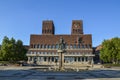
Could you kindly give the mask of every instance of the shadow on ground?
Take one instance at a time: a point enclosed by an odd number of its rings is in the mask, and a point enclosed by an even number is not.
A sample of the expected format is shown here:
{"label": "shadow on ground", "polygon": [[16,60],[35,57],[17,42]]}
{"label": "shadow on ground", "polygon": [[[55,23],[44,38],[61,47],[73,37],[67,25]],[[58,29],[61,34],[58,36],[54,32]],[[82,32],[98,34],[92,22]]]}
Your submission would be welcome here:
{"label": "shadow on ground", "polygon": [[69,80],[74,80],[78,79],[76,80],[85,79],[96,79],[107,78],[111,79],[109,78],[120,78],[120,70],[90,70],[86,71],[74,72],[61,72],[57,71],[59,72],[47,71],[31,70],[0,70],[0,80],[62,80],[60,79],[64,80],[68,79]]}

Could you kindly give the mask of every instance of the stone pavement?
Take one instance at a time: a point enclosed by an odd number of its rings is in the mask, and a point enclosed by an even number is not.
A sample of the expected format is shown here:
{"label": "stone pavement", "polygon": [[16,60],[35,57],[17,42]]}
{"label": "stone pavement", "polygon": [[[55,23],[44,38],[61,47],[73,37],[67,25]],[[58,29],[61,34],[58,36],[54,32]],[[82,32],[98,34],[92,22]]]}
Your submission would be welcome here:
{"label": "stone pavement", "polygon": [[33,70],[29,68],[25,67],[0,67],[0,80],[108,80],[106,79],[113,80],[120,80],[120,70],[115,70],[111,69],[113,70],[107,69],[92,70],[77,72],[52,72],[48,71],[44,72],[46,71]]}

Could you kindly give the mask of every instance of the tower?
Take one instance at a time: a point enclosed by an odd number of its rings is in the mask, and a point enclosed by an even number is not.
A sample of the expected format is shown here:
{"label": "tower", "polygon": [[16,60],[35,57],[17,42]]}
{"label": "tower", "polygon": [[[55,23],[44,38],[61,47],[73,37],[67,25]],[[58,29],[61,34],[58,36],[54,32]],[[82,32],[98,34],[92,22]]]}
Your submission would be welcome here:
{"label": "tower", "polygon": [[44,22],[43,20],[42,27],[42,34],[45,35],[54,35],[55,29],[54,28],[54,24],[52,20],[45,20]]}
{"label": "tower", "polygon": [[71,35],[74,35],[83,34],[83,21],[81,20],[73,20],[72,22],[72,26]]}

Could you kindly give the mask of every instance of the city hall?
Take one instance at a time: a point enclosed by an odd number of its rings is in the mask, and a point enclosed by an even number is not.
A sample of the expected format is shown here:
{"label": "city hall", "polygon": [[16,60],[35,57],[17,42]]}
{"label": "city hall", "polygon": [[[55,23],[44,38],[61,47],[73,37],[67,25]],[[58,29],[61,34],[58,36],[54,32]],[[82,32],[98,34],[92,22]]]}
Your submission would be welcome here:
{"label": "city hall", "polygon": [[61,38],[63,39],[65,44],[65,48],[63,54],[64,59],[63,62],[64,67],[71,66],[89,65],[93,64],[93,58],[94,56],[92,46],[92,35],[90,34],[84,34],[83,27],[83,21],[81,20],[72,20],[71,25],[71,34],[67,35],[61,35],[63,34],[57,35],[55,33],[55,29],[54,22],[51,20],[44,20],[42,23],[42,34],[31,34],[30,37],[30,42],[29,46],[30,46],[28,51],[26,55],[27,55],[28,59],[28,64],[46,65],[51,66],[58,66],[60,65],[59,61],[60,59],[58,49],[58,44]]}

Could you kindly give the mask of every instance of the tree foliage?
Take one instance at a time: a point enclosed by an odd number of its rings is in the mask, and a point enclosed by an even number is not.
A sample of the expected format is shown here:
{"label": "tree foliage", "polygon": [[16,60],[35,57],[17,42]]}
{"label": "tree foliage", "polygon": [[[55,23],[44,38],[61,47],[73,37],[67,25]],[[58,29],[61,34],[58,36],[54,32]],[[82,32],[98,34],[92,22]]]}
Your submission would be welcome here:
{"label": "tree foliage", "polygon": [[10,39],[6,36],[5,36],[2,42],[1,48],[0,51],[0,60],[7,61],[14,61],[25,60],[26,59],[26,55],[25,55],[27,51],[23,45],[23,42],[21,40],[17,40],[17,41],[13,38]]}
{"label": "tree foliage", "polygon": [[110,62],[115,63],[115,64],[120,62],[120,38],[116,37],[114,38],[113,38],[109,40],[104,40],[102,43],[102,49],[100,51],[100,56],[101,60],[103,60],[105,62]]}

